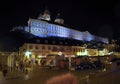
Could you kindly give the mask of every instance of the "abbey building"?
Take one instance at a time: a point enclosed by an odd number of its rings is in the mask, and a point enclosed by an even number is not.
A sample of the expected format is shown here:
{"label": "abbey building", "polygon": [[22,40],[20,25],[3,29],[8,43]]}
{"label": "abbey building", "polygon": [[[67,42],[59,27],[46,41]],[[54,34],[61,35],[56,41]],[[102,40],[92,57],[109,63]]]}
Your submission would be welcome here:
{"label": "abbey building", "polygon": [[[57,16],[54,21],[51,21],[51,15],[48,9],[47,9],[42,13],[44,14],[40,14],[37,19],[29,18],[28,22],[28,26],[21,28],[22,29],[27,32],[28,32],[33,35],[43,38],[50,37],[66,38],[78,40],[83,41],[89,41],[87,42],[94,41],[99,42],[108,43],[108,39],[106,38],[104,38],[90,34],[88,31],[82,32],[71,28],[67,26],[65,26],[64,21],[64,19],[60,17],[60,13],[57,14]],[[17,27],[18,30],[21,27]]]}

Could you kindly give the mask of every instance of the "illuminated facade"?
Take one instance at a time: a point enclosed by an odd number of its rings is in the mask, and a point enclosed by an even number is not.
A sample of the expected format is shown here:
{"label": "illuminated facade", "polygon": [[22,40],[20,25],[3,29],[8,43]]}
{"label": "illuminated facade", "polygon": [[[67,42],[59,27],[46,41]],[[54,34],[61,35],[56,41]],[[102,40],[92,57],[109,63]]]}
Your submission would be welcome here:
{"label": "illuminated facade", "polygon": [[47,10],[46,9],[42,15],[41,13],[39,17],[38,15],[38,19],[35,19],[29,18],[28,22],[28,26],[27,26],[23,28],[25,31],[30,33],[36,36],[44,38],[49,37],[59,37],[73,39],[83,41],[94,41],[99,42],[108,43],[108,39],[106,38],[99,37],[91,34],[87,31],[83,32],[81,32],[77,30],[72,29],[69,27],[64,26],[64,21],[63,19],[59,17],[60,15],[58,12],[58,17],[54,20],[54,23],[51,22],[51,19],[50,12]]}
{"label": "illuminated facade", "polygon": [[53,24],[48,22],[36,19],[29,19],[28,23],[28,27],[25,28],[25,31],[29,32],[34,35],[41,37],[44,37],[42,38],[47,37],[61,37],[73,39],[77,40],[86,41],[100,41],[106,43],[108,43],[108,39],[100,37],[95,36],[91,34],[87,31],[86,32],[82,32],[72,29],[71,29],[67,27],[62,26],[57,24]]}
{"label": "illuminated facade", "polygon": [[[29,56],[35,59],[37,59],[48,56],[49,54],[53,54],[58,55],[59,52],[62,52],[66,57],[69,56],[98,56],[98,55],[102,56],[106,55],[108,51],[105,50],[99,51],[96,49],[85,49],[88,47],[83,47],[79,45],[77,45],[81,43],[79,42],[81,41],[85,41],[89,42],[93,41],[98,42],[108,43],[108,39],[106,38],[99,37],[91,34],[87,31],[83,32],[73,29],[69,28],[71,27],[64,26],[64,19],[61,18],[59,12],[54,22],[55,23],[51,22],[51,16],[49,11],[47,10],[45,10],[44,13],[39,15],[37,19],[35,19],[29,18],[28,22],[28,26],[24,27],[17,27],[12,30],[20,29],[25,31],[33,35],[42,38],[46,38],[45,43],[42,43],[41,40],[37,39],[36,42],[25,42],[21,49],[24,49],[22,50],[18,51],[22,53],[21,56],[25,57],[25,56],[29,57]],[[70,40],[67,44],[66,39],[65,41],[61,43],[60,43],[61,41],[62,40],[56,41],[55,42],[56,38],[52,39],[46,39],[50,37],[65,38],[71,39],[76,41],[77,44],[77,39],[79,41],[78,44],[76,45],[73,44],[75,44],[74,41],[72,45],[69,44],[73,42],[71,41]],[[34,40],[36,39],[32,39],[30,40]],[[52,44],[51,42],[52,40]],[[60,44],[58,44],[59,42]],[[24,59],[23,57],[22,59]],[[64,43],[64,46],[63,44]]]}
{"label": "illuminated facade", "polygon": [[72,55],[76,56],[77,54],[77,52],[81,52],[80,56],[81,54],[82,56],[82,52],[85,52],[85,47],[75,46],[70,46],[56,45],[43,44],[29,43],[24,43],[23,47],[22,45],[21,48],[22,50],[20,51],[24,50],[24,53],[22,52],[25,56],[27,54],[28,56],[28,53],[26,53],[28,51],[32,53],[29,53],[31,55],[37,57],[44,57],[45,55],[45,57],[51,54],[55,55],[59,55],[59,52],[63,52],[61,53],[66,56],[68,55]]}
{"label": "illuminated facade", "polygon": [[108,51],[104,49],[100,51],[99,51],[96,49],[86,49],[86,47],[76,46],[70,46],[56,45],[44,44],[28,43],[24,43],[23,46],[20,47],[19,53],[21,57],[21,60],[26,60],[36,62],[34,61],[38,61],[39,64],[40,62],[40,60],[43,59],[47,59],[47,57],[52,56],[63,56],[67,58],[68,56],[68,58],[70,57],[74,57],[72,58],[79,56],[86,57],[86,56],[90,57],[94,57],[103,56],[107,54],[108,52]]}
{"label": "illuminated facade", "polygon": [[[38,61],[40,61],[42,58],[46,58],[48,55],[48,57],[51,56],[60,56],[61,55],[65,57],[76,57],[77,53],[77,52],[81,52],[80,56],[81,55],[82,56],[83,55],[84,56],[83,52],[84,54],[85,51],[85,47],[75,46],[69,46],[55,45],[43,44],[29,43],[24,43],[22,47],[21,45],[19,52],[22,60],[24,60],[28,59],[29,61],[33,60],[35,63],[36,59]],[[41,62],[37,62],[39,63]]]}

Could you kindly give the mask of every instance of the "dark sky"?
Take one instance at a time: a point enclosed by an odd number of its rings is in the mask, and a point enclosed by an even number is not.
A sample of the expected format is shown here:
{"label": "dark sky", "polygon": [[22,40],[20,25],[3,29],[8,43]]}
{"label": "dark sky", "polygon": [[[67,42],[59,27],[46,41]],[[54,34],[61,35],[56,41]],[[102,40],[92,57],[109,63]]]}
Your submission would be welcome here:
{"label": "dark sky", "polygon": [[93,34],[95,35],[112,38],[119,37],[120,37],[120,1],[116,0],[4,0],[0,0],[0,36],[5,36],[5,32],[6,33],[11,29],[16,26],[23,25],[27,25],[27,21],[29,17],[33,18],[37,18],[39,14],[39,13],[44,11],[46,4],[51,13],[52,19],[54,19],[56,14],[59,12],[60,12],[65,21],[65,24],[72,26],[76,29],[82,31],[88,31]]}

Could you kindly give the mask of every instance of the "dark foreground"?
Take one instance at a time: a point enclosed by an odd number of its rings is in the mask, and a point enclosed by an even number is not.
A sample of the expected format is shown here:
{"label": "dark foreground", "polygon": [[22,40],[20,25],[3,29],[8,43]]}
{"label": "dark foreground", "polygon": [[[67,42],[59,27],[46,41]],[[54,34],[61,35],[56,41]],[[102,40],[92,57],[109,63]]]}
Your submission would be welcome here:
{"label": "dark foreground", "polygon": [[28,74],[26,74],[22,72],[17,71],[11,72],[9,72],[6,78],[3,78],[1,71],[0,74],[0,84],[45,84],[46,80],[47,80],[52,77],[67,73],[71,73],[77,77],[79,81],[79,84],[120,84],[120,69],[118,69],[113,71],[107,70],[109,71],[96,70],[92,70],[76,71],[61,70],[51,69],[53,70],[46,68],[35,68],[33,71]]}

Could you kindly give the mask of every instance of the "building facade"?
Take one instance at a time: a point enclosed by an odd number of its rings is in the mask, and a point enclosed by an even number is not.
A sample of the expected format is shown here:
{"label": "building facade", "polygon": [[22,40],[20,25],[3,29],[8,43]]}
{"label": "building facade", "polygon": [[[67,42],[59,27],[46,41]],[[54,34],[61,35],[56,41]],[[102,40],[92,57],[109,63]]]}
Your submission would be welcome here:
{"label": "building facade", "polygon": [[22,27],[17,27],[13,28],[13,30],[17,29],[21,29],[25,31],[30,33],[31,34],[42,38],[51,37],[56,37],[60,38],[58,37],[73,39],[83,41],[90,41],[88,42],[93,41],[107,43],[108,43],[108,39],[106,38],[99,37],[91,34],[87,31],[83,32],[70,28],[72,27],[65,26],[64,21],[65,20],[61,18],[59,13],[58,12],[58,16],[54,21],[53,23],[51,20],[51,16],[49,11],[47,10],[45,10],[44,13],[39,15],[38,19],[35,19],[29,18],[28,22],[28,26]]}
{"label": "building facade", "polygon": [[[64,21],[64,19],[60,17],[60,14],[58,14],[57,18],[56,18],[53,23],[51,20],[51,16],[49,11],[47,10],[45,10],[44,13],[39,15],[37,19],[35,19],[29,18],[27,26],[21,27],[21,26],[13,28],[12,31],[19,30],[21,30],[31,34],[37,37],[44,38],[44,39],[53,37],[60,38],[65,39],[63,38],[70,39],[77,41],[81,41],[92,42],[90,41],[101,42],[107,44],[109,43],[107,38],[104,38],[90,34],[88,31],[83,32],[70,28],[72,27],[65,26]],[[39,61],[43,58],[45,58],[49,56],[60,56],[69,57],[86,56],[90,56],[88,57],[95,56],[103,56],[107,55],[108,51],[105,49],[101,50],[95,49],[88,49],[87,47],[83,47],[79,45],[73,46],[75,45],[62,45],[62,42],[61,45],[53,44],[48,42],[48,40],[44,40],[47,42],[44,44],[43,45],[39,39],[38,38],[37,43],[33,42],[34,43],[26,42],[23,44],[24,45],[20,47],[19,52],[20,60],[27,60],[35,62],[36,60]],[[49,39],[56,43],[53,41],[57,39]],[[64,41],[67,44],[69,44],[70,40],[68,43]]]}
{"label": "building facade", "polygon": [[80,56],[85,57],[89,56],[87,57],[91,57],[95,56],[93,57],[103,56],[107,55],[108,51],[107,50],[103,50],[99,51],[96,49],[86,49],[86,47],[76,46],[67,46],[57,45],[43,44],[29,43],[25,43],[24,45],[20,47],[19,53],[21,60],[28,60],[33,62],[38,61],[39,64],[40,62],[40,60],[44,58],[46,59],[47,57],[52,56],[64,56],[64,58],[68,58],[71,57],[69,58],[73,57],[74,58]]}

